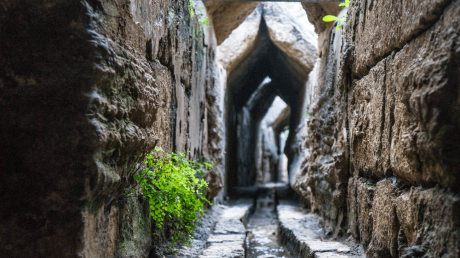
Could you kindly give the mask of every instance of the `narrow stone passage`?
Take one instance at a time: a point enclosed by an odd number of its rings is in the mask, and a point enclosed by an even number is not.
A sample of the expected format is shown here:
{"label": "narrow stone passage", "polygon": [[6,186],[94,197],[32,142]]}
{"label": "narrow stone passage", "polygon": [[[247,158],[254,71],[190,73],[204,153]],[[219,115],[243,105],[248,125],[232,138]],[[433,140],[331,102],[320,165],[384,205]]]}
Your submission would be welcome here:
{"label": "narrow stone passage", "polygon": [[250,218],[246,226],[247,231],[246,248],[246,258],[257,258],[292,257],[289,253],[280,243],[278,236],[278,222],[276,212],[276,207],[272,199],[261,199],[257,201],[254,213]]}

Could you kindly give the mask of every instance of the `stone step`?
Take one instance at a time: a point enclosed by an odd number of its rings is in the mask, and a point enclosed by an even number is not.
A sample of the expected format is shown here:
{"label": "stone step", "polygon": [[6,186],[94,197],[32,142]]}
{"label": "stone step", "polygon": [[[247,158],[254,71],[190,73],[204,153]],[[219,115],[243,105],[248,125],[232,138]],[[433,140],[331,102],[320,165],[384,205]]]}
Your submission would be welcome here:
{"label": "stone step", "polygon": [[245,257],[245,252],[246,230],[244,226],[244,222],[247,218],[251,205],[249,204],[239,204],[234,206],[224,208],[218,220],[214,230],[207,240],[207,247],[201,254],[200,258],[218,258],[228,257],[241,258]]}
{"label": "stone step", "polygon": [[313,214],[300,211],[298,206],[283,204],[279,204],[277,208],[279,223],[278,234],[283,244],[295,257],[310,258],[327,258],[366,257],[362,255],[361,249],[354,244],[351,247],[344,243],[336,241],[327,240],[324,231],[321,226],[321,218]]}
{"label": "stone step", "polygon": [[258,198],[263,197],[276,192],[280,195],[285,195],[288,190],[290,189],[288,184],[286,183],[279,182],[275,183],[276,182],[272,182],[257,186],[237,187],[234,189],[237,195],[243,197],[247,198],[251,197],[252,198],[256,197]]}

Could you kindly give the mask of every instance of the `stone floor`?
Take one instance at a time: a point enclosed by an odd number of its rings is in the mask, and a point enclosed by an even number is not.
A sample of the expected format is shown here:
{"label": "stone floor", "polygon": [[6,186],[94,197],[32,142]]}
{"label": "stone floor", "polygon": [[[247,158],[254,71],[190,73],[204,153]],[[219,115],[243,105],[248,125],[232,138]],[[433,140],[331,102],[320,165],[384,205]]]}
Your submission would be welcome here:
{"label": "stone floor", "polygon": [[[226,206],[218,205],[212,208],[212,213],[206,214],[209,218],[204,220],[205,226],[197,227],[204,233],[198,235],[198,239],[193,240],[191,247],[184,246],[174,255],[165,256],[168,258],[189,257],[212,258],[225,258],[229,257],[238,258],[273,258],[277,257],[288,258],[292,257],[307,258],[332,258],[365,257],[362,247],[354,243],[340,240],[331,241],[322,228],[323,223],[319,217],[313,214],[304,212],[299,206],[293,203],[282,202],[275,209],[274,202],[263,202],[259,200],[254,208],[251,201],[246,200]],[[208,219],[212,217],[212,221]]]}
{"label": "stone floor", "polygon": [[351,242],[341,241],[332,241],[327,238],[321,225],[321,219],[317,216],[313,214],[303,212],[298,206],[290,204],[281,204],[277,206],[279,225],[278,231],[281,241],[291,253],[293,257],[312,258],[336,258],[359,257],[365,257],[362,247]]}
{"label": "stone floor", "polygon": [[244,224],[248,217],[251,204],[247,203],[248,204],[239,204],[229,207],[223,206],[220,216],[213,232],[209,237],[206,244],[207,248],[202,251],[200,258],[240,257],[245,257],[245,250],[246,230]]}
{"label": "stone floor", "polygon": [[247,226],[246,258],[290,258],[291,256],[287,250],[282,246],[278,238],[278,226],[276,210],[273,202],[269,204],[262,202],[258,202],[254,212],[250,217]]}

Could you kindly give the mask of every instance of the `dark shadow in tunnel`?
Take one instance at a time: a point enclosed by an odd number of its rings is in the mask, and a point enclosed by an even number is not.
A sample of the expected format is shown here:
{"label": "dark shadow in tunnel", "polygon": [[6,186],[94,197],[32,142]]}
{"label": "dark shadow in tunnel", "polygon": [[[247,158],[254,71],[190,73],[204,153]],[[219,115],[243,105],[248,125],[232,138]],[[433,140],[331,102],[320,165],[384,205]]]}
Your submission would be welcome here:
{"label": "dark shadow in tunnel", "polygon": [[[228,195],[233,198],[238,197],[234,187],[244,187],[253,186],[256,181],[255,151],[260,122],[267,112],[275,97],[278,96],[290,107],[289,126],[292,130],[288,137],[284,151],[290,163],[295,153],[296,144],[295,140],[299,125],[303,122],[304,116],[305,83],[308,77],[308,73],[291,59],[270,40],[266,23],[263,17],[253,46],[248,55],[229,73],[227,81],[226,124],[226,177]],[[285,126],[286,120],[285,118],[276,129],[278,138],[282,128],[281,124]],[[263,82],[266,77],[272,78],[270,82]]]}

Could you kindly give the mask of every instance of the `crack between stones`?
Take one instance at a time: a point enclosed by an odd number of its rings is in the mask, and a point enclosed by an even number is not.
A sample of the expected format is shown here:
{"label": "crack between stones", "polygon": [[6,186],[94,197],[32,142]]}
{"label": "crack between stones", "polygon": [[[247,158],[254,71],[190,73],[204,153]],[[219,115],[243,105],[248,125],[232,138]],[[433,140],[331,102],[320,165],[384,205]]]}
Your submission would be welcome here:
{"label": "crack between stones", "polygon": [[[386,77],[387,79],[386,73],[387,69],[386,68],[386,60],[384,60],[384,62],[383,69],[384,69],[383,73],[384,79],[383,77],[383,82],[384,92],[383,97],[382,116],[381,135],[380,144],[380,148],[379,157],[382,153],[383,149],[383,145],[386,117],[386,104],[387,98],[386,96],[387,92],[387,88]],[[386,176],[386,172],[383,167],[381,163],[379,163],[385,176]]]}
{"label": "crack between stones", "polygon": [[[447,3],[446,4],[443,10],[441,15],[436,19],[430,22],[430,25],[425,28],[417,33],[415,33],[411,36],[407,40],[402,47],[397,48],[397,47],[393,49],[386,53],[374,63],[372,65],[366,72],[363,76],[358,76],[354,77],[354,79],[359,80],[369,75],[371,69],[378,65],[378,63],[387,58],[394,53],[398,53],[407,45],[411,43],[420,36],[427,31],[431,29],[443,18],[446,11],[449,7],[449,6],[453,4],[453,0],[452,0]],[[365,16],[365,12],[364,10],[364,14]]]}

